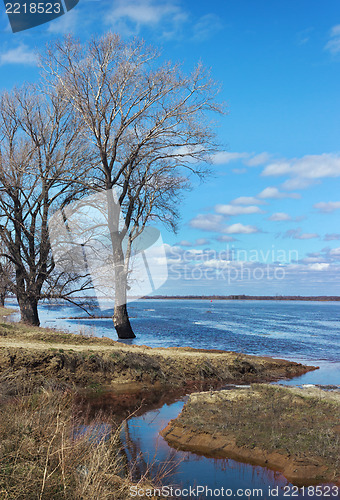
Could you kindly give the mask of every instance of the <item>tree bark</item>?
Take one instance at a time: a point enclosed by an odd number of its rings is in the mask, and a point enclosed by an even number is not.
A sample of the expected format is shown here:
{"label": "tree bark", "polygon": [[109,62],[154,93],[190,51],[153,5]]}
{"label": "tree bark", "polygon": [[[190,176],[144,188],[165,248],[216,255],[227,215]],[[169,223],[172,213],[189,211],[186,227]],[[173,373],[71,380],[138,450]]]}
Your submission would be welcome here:
{"label": "tree bark", "polygon": [[114,310],[113,322],[119,339],[131,339],[136,337],[132,329],[129,319],[126,304],[121,305],[115,305]]}
{"label": "tree bark", "polygon": [[5,303],[5,293],[0,293],[0,306],[3,307],[4,307]]}
{"label": "tree bark", "polygon": [[21,321],[27,325],[38,326],[40,325],[40,322],[38,312],[38,302],[32,298],[22,300],[18,299],[20,309],[21,317]]}
{"label": "tree bark", "polygon": [[127,277],[124,271],[122,262],[123,256],[121,245],[117,245],[119,250],[117,252],[117,246],[114,252],[114,256],[116,264],[115,267],[115,301],[113,321],[119,339],[131,339],[136,337],[133,331],[130,323],[126,305],[127,301]]}
{"label": "tree bark", "polygon": [[[119,339],[132,339],[136,337],[133,331],[130,323],[126,305],[127,301],[127,272],[124,265],[125,259],[122,243],[122,237],[119,231],[119,225],[120,205],[115,202],[112,190],[107,189],[107,210],[108,224],[111,240],[113,253],[114,273],[114,288],[115,300],[113,322]],[[111,187],[110,186],[109,180],[107,180],[107,188]]]}

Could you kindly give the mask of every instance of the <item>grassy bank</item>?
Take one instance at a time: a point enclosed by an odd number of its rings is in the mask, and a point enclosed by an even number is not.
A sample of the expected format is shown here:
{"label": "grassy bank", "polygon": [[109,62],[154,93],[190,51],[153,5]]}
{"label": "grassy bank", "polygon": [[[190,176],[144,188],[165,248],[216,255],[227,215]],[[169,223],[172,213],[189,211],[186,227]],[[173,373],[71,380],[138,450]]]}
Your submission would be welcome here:
{"label": "grassy bank", "polygon": [[72,412],[72,395],[58,391],[29,392],[24,386],[25,395],[18,395],[0,407],[1,426],[0,431],[0,497],[4,499],[40,499],[118,498],[125,499],[127,486],[120,477],[124,471],[124,465],[119,454],[120,447],[118,432],[113,432],[109,443],[89,439],[85,434],[73,438],[75,421]]}
{"label": "grassy bank", "polygon": [[185,348],[150,348],[146,346],[130,346],[105,338],[97,338],[11,323],[0,322],[0,373],[8,373],[8,381],[12,376],[18,383],[28,377],[38,385],[42,384],[47,380],[53,381],[56,385],[73,386],[88,388],[114,389],[120,386],[126,387],[130,384],[136,388],[156,388],[188,386],[199,389],[201,384],[214,384],[226,382],[259,382],[300,375],[313,368],[289,361],[248,355],[231,352]]}
{"label": "grassy bank", "polygon": [[171,422],[161,433],[170,444],[183,449],[206,453],[220,457],[228,457],[262,465],[281,471],[290,480],[298,484],[313,481],[340,481],[340,393],[322,391],[316,388],[308,390],[263,384],[256,384],[249,388],[192,394],[179,417]]}

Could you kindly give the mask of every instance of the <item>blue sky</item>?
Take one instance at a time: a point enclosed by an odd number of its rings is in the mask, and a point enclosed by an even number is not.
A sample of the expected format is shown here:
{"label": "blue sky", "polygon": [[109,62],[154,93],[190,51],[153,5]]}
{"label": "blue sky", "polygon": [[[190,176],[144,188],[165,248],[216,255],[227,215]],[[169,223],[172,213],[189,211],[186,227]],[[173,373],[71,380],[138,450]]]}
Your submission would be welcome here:
{"label": "blue sky", "polygon": [[190,70],[198,60],[202,60],[222,86],[221,97],[228,105],[228,115],[219,119],[217,133],[224,150],[214,157],[214,176],[188,193],[182,206],[179,232],[175,235],[162,231],[169,258],[169,279],[158,293],[171,294],[197,294],[216,293],[333,295],[340,294],[340,9],[338,1],[329,0],[323,4],[318,1],[213,0],[209,2],[176,0],[80,0],[79,5],[67,14],[48,24],[15,34],[11,33],[3,8],[0,17],[0,88],[4,89],[38,77],[33,49],[42,47],[48,40],[70,32],[83,39],[110,30],[117,31],[125,37],[138,35],[162,49],[163,57],[182,62],[185,69]]}

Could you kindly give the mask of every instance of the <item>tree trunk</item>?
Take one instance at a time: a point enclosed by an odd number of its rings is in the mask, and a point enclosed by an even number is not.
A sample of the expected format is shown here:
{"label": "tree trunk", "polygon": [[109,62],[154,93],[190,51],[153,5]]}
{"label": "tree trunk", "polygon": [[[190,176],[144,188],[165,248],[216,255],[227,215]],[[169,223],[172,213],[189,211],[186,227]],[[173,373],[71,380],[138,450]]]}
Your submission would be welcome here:
{"label": "tree trunk", "polygon": [[115,301],[113,321],[119,339],[131,339],[136,337],[133,331],[130,323],[126,305],[127,301],[127,276],[123,264],[123,253],[120,245],[117,246],[114,252],[115,270]]}
{"label": "tree trunk", "polygon": [[5,295],[7,294],[3,293],[0,293],[0,306],[3,307],[4,307],[5,303]]}
{"label": "tree trunk", "polygon": [[131,339],[136,337],[132,329],[129,319],[126,304],[121,305],[115,305],[114,310],[113,322],[119,339]]}
{"label": "tree trunk", "polygon": [[19,307],[20,307],[21,319],[22,322],[33,326],[39,326],[40,322],[38,312],[38,302],[33,298],[23,300],[18,299]]}
{"label": "tree trunk", "polygon": [[125,269],[125,258],[122,243],[122,237],[119,231],[120,215],[120,205],[115,202],[110,183],[108,181],[106,194],[108,227],[110,232],[113,253],[114,273],[114,290],[115,300],[113,322],[119,339],[132,339],[136,337],[133,331],[130,323],[126,305],[127,301],[127,273]]}

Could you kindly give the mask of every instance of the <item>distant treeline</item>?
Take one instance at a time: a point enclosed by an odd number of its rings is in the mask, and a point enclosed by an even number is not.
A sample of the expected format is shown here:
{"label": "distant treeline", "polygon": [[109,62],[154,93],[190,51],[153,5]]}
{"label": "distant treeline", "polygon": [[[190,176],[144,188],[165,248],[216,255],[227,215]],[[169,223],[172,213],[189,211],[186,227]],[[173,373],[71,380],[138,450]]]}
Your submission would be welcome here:
{"label": "distant treeline", "polygon": [[227,295],[229,296],[215,295],[199,296],[195,295],[181,296],[183,295],[167,296],[156,295],[154,296],[146,296],[142,298],[147,299],[167,299],[208,300],[257,300],[290,301],[340,301],[340,296],[293,296],[277,295],[273,296],[241,295]]}
{"label": "distant treeline", "polygon": [[[138,297],[129,297],[130,300],[138,300],[139,298],[153,300],[161,299],[184,300],[261,300],[284,301],[340,301],[340,296],[291,296],[281,295],[269,296],[246,295],[243,294],[239,295],[229,295],[225,296],[221,295],[186,295],[188,296],[180,295],[172,295],[174,296],[161,295]],[[95,305],[96,300],[96,296],[87,296],[86,299],[90,304],[93,300],[95,302],[91,305]],[[10,299],[15,300],[15,295],[9,294],[7,298]],[[84,299],[84,296],[75,296],[74,299]],[[114,301],[114,297],[107,297],[109,299]],[[55,299],[57,303],[59,299]]]}

